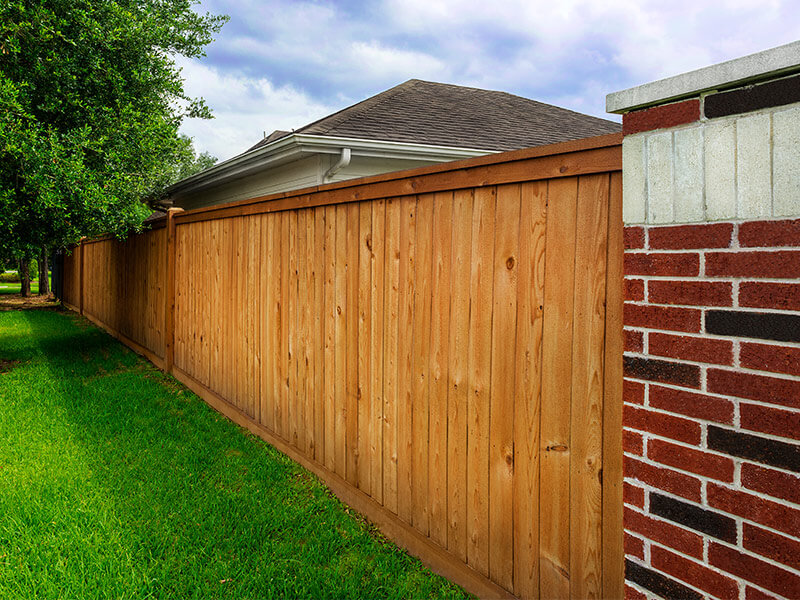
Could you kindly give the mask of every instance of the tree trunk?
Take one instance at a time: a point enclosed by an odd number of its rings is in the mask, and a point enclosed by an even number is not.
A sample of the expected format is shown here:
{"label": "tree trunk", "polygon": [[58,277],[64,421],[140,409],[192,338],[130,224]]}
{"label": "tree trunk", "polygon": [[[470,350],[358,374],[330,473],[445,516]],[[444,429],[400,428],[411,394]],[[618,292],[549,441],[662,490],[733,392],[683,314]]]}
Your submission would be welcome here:
{"label": "tree trunk", "polygon": [[26,297],[30,297],[30,273],[29,269],[30,265],[30,260],[26,258],[19,261],[19,272],[21,280],[21,296]]}
{"label": "tree trunk", "polygon": [[42,246],[38,262],[39,270],[39,295],[49,295],[50,291],[48,272],[49,270],[47,248]]}

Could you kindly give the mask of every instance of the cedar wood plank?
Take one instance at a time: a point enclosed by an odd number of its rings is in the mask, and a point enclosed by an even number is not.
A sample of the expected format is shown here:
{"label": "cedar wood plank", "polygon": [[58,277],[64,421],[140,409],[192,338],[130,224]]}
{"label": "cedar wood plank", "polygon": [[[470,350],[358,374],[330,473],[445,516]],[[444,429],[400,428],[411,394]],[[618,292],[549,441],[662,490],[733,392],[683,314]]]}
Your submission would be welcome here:
{"label": "cedar wood plank", "polygon": [[548,182],[548,207],[546,237],[542,370],[542,398],[540,422],[540,566],[540,595],[544,598],[568,598],[570,594],[570,579],[569,534],[570,526],[569,499],[570,431],[570,411],[572,360],[572,328],[574,277],[575,234],[577,191],[577,177]]}
{"label": "cedar wood plank", "polygon": [[467,488],[469,492],[467,507],[467,557],[469,566],[488,577],[489,571],[489,407],[491,388],[492,333],[494,234],[496,204],[496,187],[475,189],[473,210],[470,294],[474,308],[471,312],[468,355],[469,383]]}
{"label": "cedar wood plank", "polygon": [[489,508],[490,577],[506,589],[513,589],[513,500],[514,452],[513,448],[514,414],[517,292],[519,261],[519,225],[521,194],[519,184],[498,186],[495,225],[495,237],[491,385],[490,407]]}
{"label": "cedar wood plank", "polygon": [[544,263],[546,243],[547,182],[530,182],[522,184],[521,193],[520,236],[516,368],[516,388],[514,414],[515,477],[514,482],[514,591],[517,596],[531,598],[538,596],[539,539],[539,419],[541,400],[541,363],[544,295]]}

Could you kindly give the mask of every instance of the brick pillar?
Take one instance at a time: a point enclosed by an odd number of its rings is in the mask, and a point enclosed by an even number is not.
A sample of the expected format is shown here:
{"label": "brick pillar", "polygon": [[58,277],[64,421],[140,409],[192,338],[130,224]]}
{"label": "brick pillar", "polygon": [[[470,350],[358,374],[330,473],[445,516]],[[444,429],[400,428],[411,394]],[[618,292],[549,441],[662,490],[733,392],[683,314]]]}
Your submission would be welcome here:
{"label": "brick pillar", "polygon": [[623,214],[625,222],[624,489],[625,514],[626,593],[629,598],[800,598],[800,74],[800,42],[608,96],[609,111],[623,113]]}

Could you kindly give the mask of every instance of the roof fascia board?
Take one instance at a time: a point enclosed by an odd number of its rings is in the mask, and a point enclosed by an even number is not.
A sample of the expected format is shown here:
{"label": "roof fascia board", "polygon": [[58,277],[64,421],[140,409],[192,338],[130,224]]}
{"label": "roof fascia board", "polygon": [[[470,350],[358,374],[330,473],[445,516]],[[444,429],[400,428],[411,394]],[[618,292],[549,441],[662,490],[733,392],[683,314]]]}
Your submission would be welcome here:
{"label": "roof fascia board", "polygon": [[259,170],[301,158],[305,155],[316,154],[339,154],[344,146],[350,148],[353,156],[397,159],[418,160],[422,159],[437,162],[443,162],[497,153],[496,150],[465,148],[386,141],[301,134],[291,134],[266,145],[218,164],[202,172],[189,177],[172,185],[166,192],[170,195],[183,194],[217,186],[252,174]]}

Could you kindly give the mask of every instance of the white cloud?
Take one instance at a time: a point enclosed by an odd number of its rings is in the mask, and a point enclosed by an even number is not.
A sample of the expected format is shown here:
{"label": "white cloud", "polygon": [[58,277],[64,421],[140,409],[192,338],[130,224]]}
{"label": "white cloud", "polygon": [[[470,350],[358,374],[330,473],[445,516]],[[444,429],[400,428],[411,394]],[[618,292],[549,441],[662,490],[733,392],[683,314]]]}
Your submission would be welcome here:
{"label": "white cloud", "polygon": [[[209,123],[188,123],[184,130],[197,133],[199,147],[208,147],[222,158],[252,144],[265,129],[296,127],[413,77],[502,90],[603,117],[607,93],[794,41],[800,28],[800,14],[789,0],[722,0],[712,3],[695,0],[494,0],[384,0],[363,4],[319,2],[314,0],[244,0],[227,8],[232,18],[202,64],[185,69],[191,94],[205,96],[219,118]],[[218,0],[204,0],[204,6],[215,12]]]}
{"label": "white cloud", "polygon": [[352,67],[358,65],[362,74],[369,77],[387,78],[400,81],[412,78],[430,78],[444,75],[447,71],[445,63],[440,60],[425,53],[388,47],[373,40],[369,42],[357,41],[350,45],[347,63]]}
{"label": "white cloud", "polygon": [[207,151],[223,160],[240,153],[258,141],[263,135],[277,129],[289,130],[300,127],[331,112],[333,108],[313,100],[308,95],[289,86],[276,87],[266,78],[257,79],[223,74],[216,68],[194,61],[184,60],[179,62],[185,81],[185,92],[192,97],[203,97],[212,109],[215,118],[211,120],[191,119],[184,122],[181,131],[195,139],[195,148],[199,151]]}

